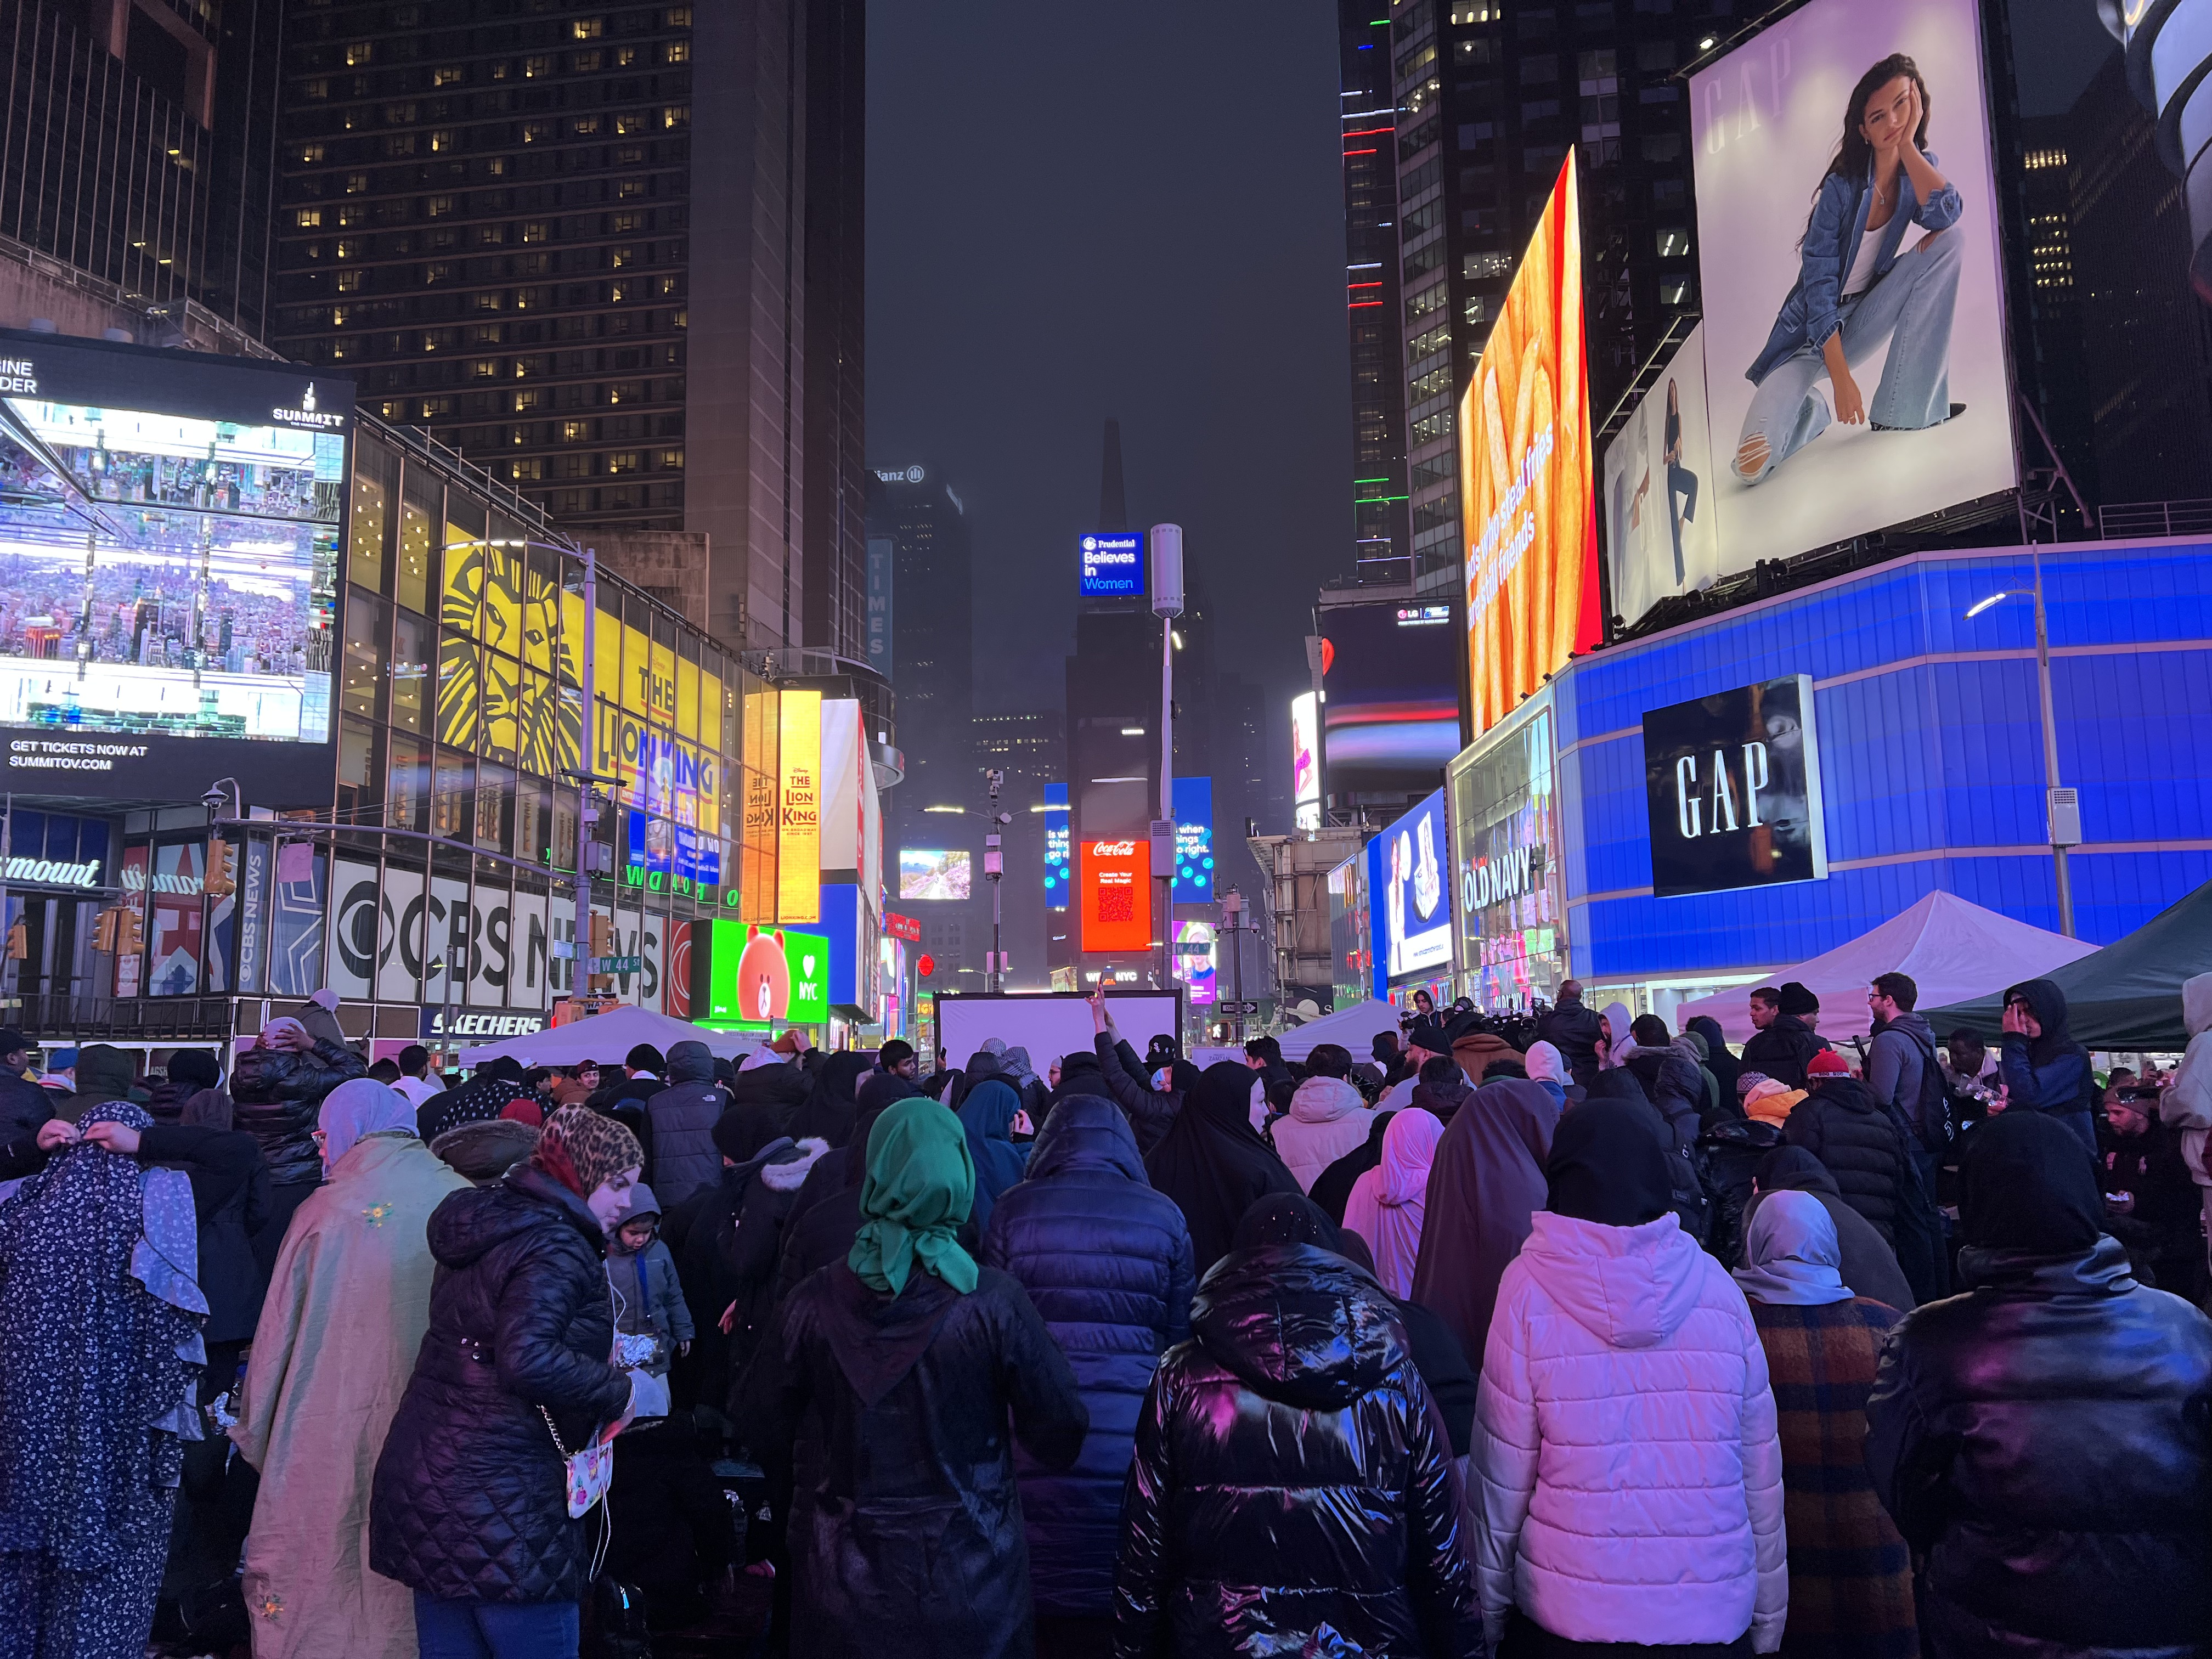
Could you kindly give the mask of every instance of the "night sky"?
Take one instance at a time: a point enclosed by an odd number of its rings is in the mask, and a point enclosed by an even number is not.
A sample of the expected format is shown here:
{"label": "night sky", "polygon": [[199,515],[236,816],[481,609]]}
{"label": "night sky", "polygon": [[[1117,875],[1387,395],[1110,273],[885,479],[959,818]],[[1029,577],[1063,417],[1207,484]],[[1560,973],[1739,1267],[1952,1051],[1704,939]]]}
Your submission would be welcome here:
{"label": "night sky", "polygon": [[868,451],[871,465],[939,467],[968,509],[975,550],[977,706],[982,713],[1060,706],[1076,605],[1077,538],[1097,526],[1103,421],[1121,420],[1132,526],[1172,520],[1185,526],[1188,568],[1216,615],[1224,668],[1257,678],[1280,705],[1305,681],[1302,640],[1323,576],[1350,566],[1350,421],[1334,9],[1319,0],[1197,5],[1139,0],[1085,7],[981,0],[875,0],[868,12]]}

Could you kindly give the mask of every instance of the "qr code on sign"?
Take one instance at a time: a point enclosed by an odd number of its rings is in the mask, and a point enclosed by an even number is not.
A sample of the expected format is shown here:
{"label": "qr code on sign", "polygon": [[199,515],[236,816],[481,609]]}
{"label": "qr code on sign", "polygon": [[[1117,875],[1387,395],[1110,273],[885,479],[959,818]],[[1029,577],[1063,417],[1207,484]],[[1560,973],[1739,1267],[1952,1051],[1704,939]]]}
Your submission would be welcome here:
{"label": "qr code on sign", "polygon": [[1101,888],[1097,899],[1097,914],[1100,922],[1128,922],[1133,921],[1134,889],[1130,887]]}

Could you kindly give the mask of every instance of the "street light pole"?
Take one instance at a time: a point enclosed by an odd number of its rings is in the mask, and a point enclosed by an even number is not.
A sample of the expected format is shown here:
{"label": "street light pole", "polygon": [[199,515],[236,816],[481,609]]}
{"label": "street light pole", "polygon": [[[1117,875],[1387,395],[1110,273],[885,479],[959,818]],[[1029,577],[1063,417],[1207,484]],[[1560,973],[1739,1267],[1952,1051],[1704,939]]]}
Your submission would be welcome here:
{"label": "street light pole", "polygon": [[1151,827],[1151,854],[1154,877],[1159,884],[1158,918],[1160,950],[1158,987],[1170,991],[1175,984],[1173,901],[1177,832],[1173,801],[1173,653],[1175,620],[1183,611],[1182,532],[1178,525],[1163,524],[1153,526],[1147,536],[1152,593],[1152,610],[1163,622],[1160,713],[1160,775],[1158,816]]}
{"label": "street light pole", "polygon": [[2053,860],[2055,889],[2062,934],[2070,939],[2076,936],[2067,848],[2080,842],[2079,805],[2075,792],[2062,787],[2048,638],[2047,616],[2039,548],[2030,545],[2034,583],[2031,590],[2002,590],[1979,601],[1965,612],[1970,621],[2008,598],[2023,598],[2032,601],[2036,645],[2036,659],[2046,787],[2046,831]]}

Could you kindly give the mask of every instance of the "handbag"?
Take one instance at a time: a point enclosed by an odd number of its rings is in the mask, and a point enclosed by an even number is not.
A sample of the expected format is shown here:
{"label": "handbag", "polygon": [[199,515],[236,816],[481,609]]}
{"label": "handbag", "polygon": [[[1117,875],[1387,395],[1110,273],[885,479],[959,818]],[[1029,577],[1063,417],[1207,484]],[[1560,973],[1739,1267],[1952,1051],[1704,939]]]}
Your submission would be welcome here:
{"label": "handbag", "polygon": [[572,1454],[564,1444],[549,1411],[541,1405],[539,1409],[558,1454],[564,1461],[568,1513],[571,1519],[580,1518],[604,1498],[612,1480],[613,1442],[593,1438],[586,1447]]}

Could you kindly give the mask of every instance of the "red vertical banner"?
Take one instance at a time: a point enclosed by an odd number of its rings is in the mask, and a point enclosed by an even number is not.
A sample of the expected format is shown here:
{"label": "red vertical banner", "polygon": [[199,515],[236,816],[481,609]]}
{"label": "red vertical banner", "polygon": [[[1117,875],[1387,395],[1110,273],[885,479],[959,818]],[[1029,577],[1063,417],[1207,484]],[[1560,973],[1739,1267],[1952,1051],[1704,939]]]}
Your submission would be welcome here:
{"label": "red vertical banner", "polygon": [[1086,841],[1080,845],[1081,928],[1080,946],[1085,952],[1144,951],[1153,943],[1151,908],[1152,900],[1149,840],[1137,837]]}

